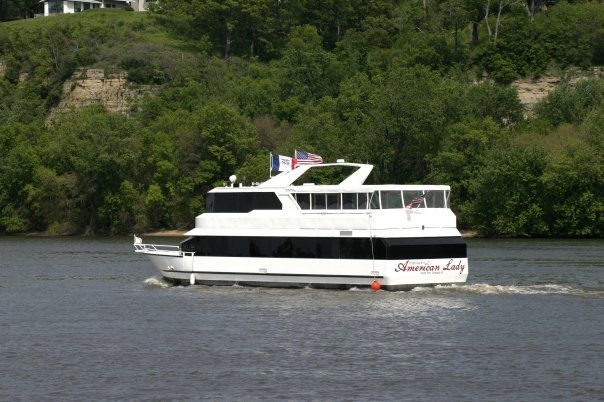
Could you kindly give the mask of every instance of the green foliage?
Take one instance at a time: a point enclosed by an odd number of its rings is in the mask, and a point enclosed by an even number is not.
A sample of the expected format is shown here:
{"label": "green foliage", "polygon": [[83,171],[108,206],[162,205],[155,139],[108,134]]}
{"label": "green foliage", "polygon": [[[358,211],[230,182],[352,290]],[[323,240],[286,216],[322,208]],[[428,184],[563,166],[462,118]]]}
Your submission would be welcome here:
{"label": "green foliage", "polygon": [[0,230],[8,233],[19,232],[32,228],[34,223],[27,205],[27,184],[31,182],[40,163],[36,150],[40,142],[40,129],[33,125],[26,125],[18,123],[0,125]]}
{"label": "green foliage", "polygon": [[498,85],[494,85],[487,83],[470,86],[467,90],[467,102],[464,103],[471,108],[465,112],[474,118],[482,119],[488,117],[494,121],[501,125],[507,126],[516,124],[522,121],[523,117],[523,108],[518,98],[516,90],[512,87],[506,87]]}
{"label": "green foliage", "polygon": [[554,125],[565,123],[573,123],[577,124],[581,123],[592,110],[604,108],[604,84],[601,80],[585,79],[578,82],[573,87],[568,83],[564,83],[559,86],[544,98],[536,108],[536,112],[539,116],[548,120]]}
{"label": "green foliage", "polygon": [[604,107],[600,107],[594,109],[588,113],[579,128],[579,131],[586,141],[589,144],[600,150],[604,149]]}
{"label": "green foliage", "polygon": [[75,174],[76,180],[79,214],[75,218],[77,227],[84,227],[87,233],[112,233],[118,231],[113,227],[125,224],[119,220],[111,221],[115,217],[107,208],[111,209],[107,204],[115,203],[114,195],[119,194],[123,182],[134,174],[134,162],[138,159],[136,145],[138,128],[135,122],[123,116],[109,113],[99,106],[93,106],[58,116],[48,131],[53,140],[46,150],[44,156],[59,175]]}
{"label": "green foliage", "polygon": [[499,83],[508,84],[517,78],[527,76],[537,77],[543,74],[546,70],[549,58],[538,36],[540,32],[533,29],[532,25],[523,20],[516,18],[506,20],[506,28],[496,43],[489,46],[485,54],[485,64],[492,78]]}
{"label": "green foliage", "polygon": [[282,97],[295,97],[304,102],[312,100],[317,100],[324,96],[335,95],[340,81],[341,71],[335,56],[331,53],[322,49],[321,38],[314,27],[307,25],[299,27],[295,27],[290,34],[281,62],[281,70],[283,74],[280,84],[283,92]]}
{"label": "green foliage", "polygon": [[440,143],[447,123],[445,110],[447,85],[437,74],[420,67],[414,69],[404,68],[400,69],[396,68],[390,69],[385,76],[381,77],[372,101],[373,108],[371,114],[374,131],[374,142],[370,155],[382,168],[382,172],[391,180],[398,182],[414,182],[420,180],[428,171],[424,156],[436,151]]}
{"label": "green foliage", "polygon": [[[423,182],[451,184],[454,208],[461,226],[488,235],[527,236],[602,236],[604,93],[602,80],[595,78],[562,85],[547,96],[528,118],[513,88],[506,84],[519,77],[537,77],[551,67],[579,66],[585,68],[604,61],[604,9],[599,4],[580,2],[554,4],[530,19],[520,1],[500,10],[494,1],[488,11],[482,1],[316,1],[164,0],[153,4],[151,13],[104,10],[0,24],[0,233],[38,231],[55,234],[118,234],[166,228],[187,228],[204,207],[204,193],[234,173],[246,185],[268,178],[268,152],[290,154],[296,148],[318,153],[330,162],[338,158],[376,164],[373,181],[398,183]],[[98,104],[49,117],[50,110],[61,100],[64,81],[78,68],[97,68],[107,72],[126,71],[130,86],[155,85],[155,93],[136,99],[126,113],[110,113]],[[12,14],[26,2],[10,2]],[[7,12],[9,3],[0,0],[0,12]]]}
{"label": "green foliage", "polygon": [[595,64],[604,64],[604,7],[596,2],[589,2],[585,4],[570,4],[562,1],[546,13],[539,14],[535,20],[536,25],[535,29],[539,34],[539,40],[548,55],[563,67],[574,65],[585,67]]}
{"label": "green foliage", "polygon": [[433,183],[448,183],[452,188],[452,199],[453,207],[458,214],[459,222],[462,228],[470,229],[472,224],[469,220],[467,210],[473,198],[470,188],[478,177],[477,173],[483,166],[488,154],[499,148],[505,136],[505,131],[489,117],[480,120],[476,119],[468,120],[452,124],[448,128],[440,148],[434,155],[429,155],[427,159],[430,164],[431,172],[427,179]]}
{"label": "green foliage", "polygon": [[155,63],[135,57],[127,57],[121,61],[120,66],[127,71],[127,77],[130,82],[141,84],[161,84],[165,82],[165,76],[160,66]]}
{"label": "green foliage", "polygon": [[541,201],[541,195],[543,191],[542,177],[546,164],[546,156],[544,152],[533,149],[511,148],[506,150],[502,149],[497,149],[487,154],[481,167],[468,187],[470,199],[468,203],[466,212],[471,227],[486,235],[502,235],[513,236],[544,235],[549,233]]}
{"label": "green foliage", "polygon": [[588,146],[570,147],[561,155],[550,162],[543,176],[544,194],[543,200],[550,224],[550,234],[557,236],[598,237],[604,236],[604,188],[602,180],[604,176],[604,169],[603,148],[595,148]]}

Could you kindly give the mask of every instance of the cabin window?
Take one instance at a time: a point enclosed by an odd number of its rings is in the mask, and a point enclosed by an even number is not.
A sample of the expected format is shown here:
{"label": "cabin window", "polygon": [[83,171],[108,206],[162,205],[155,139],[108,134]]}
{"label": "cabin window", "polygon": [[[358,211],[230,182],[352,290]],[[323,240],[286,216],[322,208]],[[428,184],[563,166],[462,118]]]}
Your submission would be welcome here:
{"label": "cabin window", "polygon": [[248,243],[249,251],[249,257],[272,257],[271,242],[271,237],[253,237],[249,239],[249,245]]}
{"label": "cabin window", "polygon": [[371,195],[369,202],[370,206],[370,209],[380,209],[380,195],[379,191],[374,191]]}
{"label": "cabin window", "polygon": [[340,258],[351,259],[372,259],[371,243],[369,239],[359,238],[340,238],[339,241],[340,254]]}
{"label": "cabin window", "polygon": [[446,208],[445,191],[428,191],[425,196],[425,200],[427,208]]}
{"label": "cabin window", "polygon": [[434,258],[463,258],[467,257],[466,242],[460,237],[439,237],[435,238],[393,238],[385,239],[387,246],[386,259],[395,260],[411,259]]}
{"label": "cabin window", "polygon": [[310,194],[300,193],[294,195],[297,202],[301,209],[306,210],[310,209]]}
{"label": "cabin window", "polygon": [[401,191],[381,191],[381,201],[383,209],[392,209],[397,208],[402,209],[403,205]]}
{"label": "cabin window", "polygon": [[208,193],[206,199],[206,211],[216,213],[246,213],[255,210],[278,210],[282,209],[282,205],[276,194],[271,192],[226,192],[222,193]]}
{"label": "cabin window", "polygon": [[357,195],[356,193],[343,193],[342,196],[342,208],[345,209],[356,209],[358,208],[358,204]]}
{"label": "cabin window", "polygon": [[298,238],[295,243],[294,256],[298,258],[312,258],[316,257],[316,248],[315,238]]}
{"label": "cabin window", "polygon": [[358,209],[368,209],[368,205],[369,195],[368,193],[359,193],[358,196]]}
{"label": "cabin window", "polygon": [[275,238],[267,238],[270,242],[271,251],[273,257],[282,258],[289,258],[293,257],[294,253],[294,243],[292,239],[288,237],[284,238],[277,237]]}
{"label": "cabin window", "polygon": [[416,238],[362,238],[344,237],[338,238],[326,237],[322,238],[310,237],[255,237],[239,236],[229,237],[215,236],[203,237],[193,236],[181,242],[181,251],[194,252],[196,256],[253,257],[306,258],[399,260],[412,259],[437,258],[463,258],[467,257],[466,245],[463,239],[459,237]]}
{"label": "cabin window", "polygon": [[321,193],[319,194],[312,194],[312,209],[315,210],[319,210],[326,209],[326,195]]}
{"label": "cabin window", "polygon": [[337,210],[341,209],[341,194],[337,193],[339,194],[326,194],[327,202],[327,209],[333,210]]}
{"label": "cabin window", "polygon": [[426,192],[419,190],[411,190],[407,191],[403,191],[403,201],[406,208],[425,208],[425,200]]}

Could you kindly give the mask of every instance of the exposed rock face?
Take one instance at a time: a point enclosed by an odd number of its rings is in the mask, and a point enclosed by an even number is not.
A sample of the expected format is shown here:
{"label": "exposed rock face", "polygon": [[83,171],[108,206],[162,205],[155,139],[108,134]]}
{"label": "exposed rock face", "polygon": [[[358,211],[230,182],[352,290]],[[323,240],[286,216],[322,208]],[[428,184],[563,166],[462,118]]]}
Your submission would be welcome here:
{"label": "exposed rock face", "polygon": [[105,70],[97,69],[83,69],[76,70],[70,79],[64,83],[62,100],[52,113],[71,108],[78,108],[92,104],[103,104],[109,111],[116,112],[123,112],[127,111],[133,100],[145,94],[154,93],[158,92],[159,87],[155,86],[134,86],[128,85],[125,72],[117,72],[109,75]]}
{"label": "exposed rock face", "polygon": [[530,112],[536,103],[537,103],[550,93],[560,82],[560,77],[548,75],[549,76],[544,76],[538,79],[520,79],[515,81],[511,85],[516,88],[520,102],[522,103],[526,112]]}
{"label": "exposed rock face", "polygon": [[573,86],[580,80],[593,77],[600,80],[603,76],[603,71],[602,67],[593,67],[593,74],[571,70],[566,73],[564,78],[554,75],[545,75],[537,79],[521,79],[517,80],[511,84],[517,91],[519,99],[525,110],[525,114],[530,115],[535,105],[546,96],[564,80]]}

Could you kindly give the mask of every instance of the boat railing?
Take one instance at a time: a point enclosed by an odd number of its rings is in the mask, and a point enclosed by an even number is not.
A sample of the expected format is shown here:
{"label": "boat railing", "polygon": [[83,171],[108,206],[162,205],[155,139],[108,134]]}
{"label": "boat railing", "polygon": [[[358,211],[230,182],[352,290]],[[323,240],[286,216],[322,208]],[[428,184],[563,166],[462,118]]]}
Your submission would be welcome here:
{"label": "boat railing", "polygon": [[152,244],[134,243],[134,248],[136,252],[157,252],[168,251],[172,253],[176,252],[180,252],[180,247],[173,245],[158,245]]}

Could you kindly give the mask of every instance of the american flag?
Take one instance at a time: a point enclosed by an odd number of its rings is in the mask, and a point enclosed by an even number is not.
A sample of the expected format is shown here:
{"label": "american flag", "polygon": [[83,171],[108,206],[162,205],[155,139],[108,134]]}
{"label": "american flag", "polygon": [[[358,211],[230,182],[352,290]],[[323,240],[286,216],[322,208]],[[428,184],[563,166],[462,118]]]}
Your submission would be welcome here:
{"label": "american flag", "polygon": [[319,164],[323,163],[323,159],[321,156],[311,153],[303,151],[297,150],[295,150],[295,156],[298,165],[307,164]]}
{"label": "american flag", "polygon": [[426,192],[423,192],[419,197],[413,198],[410,202],[405,205],[406,208],[410,209],[410,208],[422,206],[424,204],[424,200],[426,195]]}
{"label": "american flag", "polygon": [[419,206],[423,204],[423,198],[415,198],[410,201],[410,202],[406,204],[406,208],[411,208]]}

